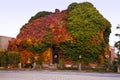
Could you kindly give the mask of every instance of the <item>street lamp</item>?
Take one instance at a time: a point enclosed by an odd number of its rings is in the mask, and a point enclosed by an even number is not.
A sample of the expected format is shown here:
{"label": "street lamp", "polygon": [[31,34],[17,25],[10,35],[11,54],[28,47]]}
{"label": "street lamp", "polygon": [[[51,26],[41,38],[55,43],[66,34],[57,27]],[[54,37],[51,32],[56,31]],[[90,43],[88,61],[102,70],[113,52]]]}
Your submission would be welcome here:
{"label": "street lamp", "polygon": [[109,63],[110,65],[109,59],[109,55],[107,55],[109,54],[105,55],[106,59],[106,70],[109,71]]}
{"label": "street lamp", "polygon": [[79,57],[79,61],[80,59],[78,67],[79,71],[81,71],[81,60],[82,56],[80,54]]}

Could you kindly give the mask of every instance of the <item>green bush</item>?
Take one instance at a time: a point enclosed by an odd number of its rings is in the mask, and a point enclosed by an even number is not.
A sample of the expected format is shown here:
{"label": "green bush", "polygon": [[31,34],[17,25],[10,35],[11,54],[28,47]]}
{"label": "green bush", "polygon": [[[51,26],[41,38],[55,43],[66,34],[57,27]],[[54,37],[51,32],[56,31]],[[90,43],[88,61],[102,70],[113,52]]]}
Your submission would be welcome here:
{"label": "green bush", "polygon": [[7,51],[3,49],[0,49],[0,67],[6,66],[7,60],[7,59],[6,55]]}
{"label": "green bush", "polygon": [[14,66],[18,66],[17,65],[20,61],[20,56],[19,52],[11,51],[9,52],[7,52],[8,64],[10,64]]}
{"label": "green bush", "polygon": [[20,61],[20,56],[18,52],[12,51],[0,50],[0,65],[1,69],[3,67],[8,67],[8,65],[10,65],[17,66],[17,65]]}

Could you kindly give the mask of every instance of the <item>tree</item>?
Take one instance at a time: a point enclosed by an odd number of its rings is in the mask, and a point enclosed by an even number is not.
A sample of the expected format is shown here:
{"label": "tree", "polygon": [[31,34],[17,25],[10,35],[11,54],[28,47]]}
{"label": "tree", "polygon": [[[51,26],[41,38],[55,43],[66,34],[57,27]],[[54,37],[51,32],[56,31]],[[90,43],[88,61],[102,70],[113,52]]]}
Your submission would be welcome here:
{"label": "tree", "polygon": [[6,58],[6,50],[2,49],[0,49],[0,67],[3,66],[3,67],[6,66],[6,61],[7,63]]}
{"label": "tree", "polygon": [[[116,41],[114,45],[117,49],[118,50],[117,55],[116,61],[113,62],[116,64],[112,64],[117,67],[115,68],[118,68],[120,64],[120,35],[119,33],[116,33],[115,36],[118,37],[119,37],[119,40],[117,42]],[[118,23],[118,27],[117,25],[116,29],[120,29],[120,25]]]}
{"label": "tree", "polygon": [[14,67],[16,67],[20,61],[21,60],[19,52],[12,51],[8,51],[7,54],[8,63]]}
{"label": "tree", "polygon": [[[120,40],[119,41],[116,42],[114,46],[118,49],[118,53],[117,51],[118,55],[120,52]],[[120,34],[118,33],[116,33],[115,36],[119,37],[119,40],[120,38]],[[120,25],[119,24],[116,28],[116,29],[120,29]]]}

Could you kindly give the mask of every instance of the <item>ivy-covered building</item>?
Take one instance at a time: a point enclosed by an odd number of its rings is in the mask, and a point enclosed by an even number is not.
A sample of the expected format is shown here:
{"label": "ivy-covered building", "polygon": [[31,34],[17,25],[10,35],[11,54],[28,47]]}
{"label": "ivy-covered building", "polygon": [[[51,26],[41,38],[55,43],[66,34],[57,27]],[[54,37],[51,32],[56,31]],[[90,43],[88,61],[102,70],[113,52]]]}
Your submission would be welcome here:
{"label": "ivy-covered building", "polygon": [[61,11],[60,12],[57,8],[55,12],[49,12],[45,11],[39,12],[29,20],[29,22],[24,25],[20,30],[20,32],[15,39],[12,39],[9,44],[9,50],[13,50],[21,52],[22,55],[23,53],[23,56],[27,55],[24,61],[22,62],[28,62],[26,61],[31,60],[31,56],[34,56],[39,55],[43,59],[42,62],[46,63],[50,63],[52,64],[57,63],[61,63],[61,59],[64,62],[72,63],[76,63],[79,62],[79,56],[82,56],[82,63],[85,64],[93,63],[104,64],[105,55],[108,54],[109,54],[109,36],[111,32],[111,25],[109,21],[105,18],[104,17],[91,3],[87,2],[82,2],[84,3],[73,3],[68,6],[68,9]]}

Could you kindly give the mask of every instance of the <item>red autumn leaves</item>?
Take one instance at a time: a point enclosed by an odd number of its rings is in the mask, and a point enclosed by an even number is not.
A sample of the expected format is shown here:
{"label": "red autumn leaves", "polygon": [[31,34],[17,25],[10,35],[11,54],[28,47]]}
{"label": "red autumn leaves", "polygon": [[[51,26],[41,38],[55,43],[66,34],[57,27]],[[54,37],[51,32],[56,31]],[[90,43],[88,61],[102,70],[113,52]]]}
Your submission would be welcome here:
{"label": "red autumn leaves", "polygon": [[[69,34],[66,29],[66,22],[65,18],[67,17],[68,13],[68,11],[67,10],[60,12],[58,11],[47,16],[39,18],[30,22],[26,24],[20,29],[20,33],[18,34],[16,39],[11,40],[11,42],[15,42],[16,43],[12,45],[10,42],[12,48],[13,45],[18,45],[23,41],[27,41],[29,39],[33,41],[39,42],[43,43],[41,42],[45,42],[49,41],[51,43],[60,44],[58,43],[63,42],[69,38]],[[49,34],[49,37],[47,41],[45,37],[47,34]]]}

